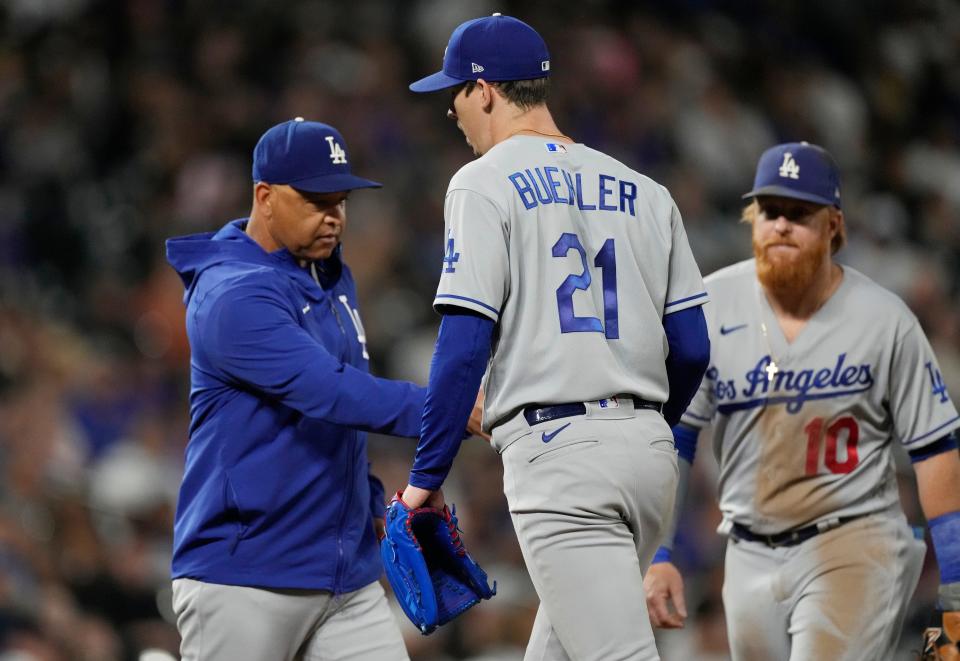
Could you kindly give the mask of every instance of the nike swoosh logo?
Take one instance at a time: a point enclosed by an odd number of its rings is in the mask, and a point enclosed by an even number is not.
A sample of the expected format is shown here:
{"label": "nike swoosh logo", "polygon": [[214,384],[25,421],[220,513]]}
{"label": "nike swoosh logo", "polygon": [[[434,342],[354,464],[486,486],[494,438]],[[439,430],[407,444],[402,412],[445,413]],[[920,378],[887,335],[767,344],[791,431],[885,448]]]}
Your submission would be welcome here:
{"label": "nike swoosh logo", "polygon": [[721,324],[720,331],[723,336],[746,327],[748,324],[744,323],[739,325],[729,327],[725,327]]}
{"label": "nike swoosh logo", "polygon": [[573,423],[568,423],[560,427],[549,433],[545,432],[542,433],[542,443],[548,443],[558,434]]}

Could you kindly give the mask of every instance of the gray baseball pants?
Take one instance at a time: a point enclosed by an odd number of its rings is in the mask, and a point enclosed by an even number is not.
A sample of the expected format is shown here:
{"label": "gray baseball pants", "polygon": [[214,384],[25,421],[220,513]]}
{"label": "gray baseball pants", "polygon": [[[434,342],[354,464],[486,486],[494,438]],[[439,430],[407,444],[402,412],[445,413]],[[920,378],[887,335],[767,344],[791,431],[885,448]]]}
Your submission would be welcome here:
{"label": "gray baseball pants", "polygon": [[773,659],[796,661],[839,661],[882,660],[893,659],[908,604],[917,585],[925,553],[925,543],[915,539],[901,512],[868,515],[819,534],[796,546],[771,548],[761,542],[730,540],[727,546],[723,595],[731,651],[734,661],[765,661]]}
{"label": "gray baseball pants", "polygon": [[673,508],[677,477],[677,458],[670,429],[659,412],[635,408],[629,399],[614,409],[602,408],[595,402],[588,402],[586,415],[562,418],[530,426],[522,413],[493,429],[492,443],[503,458],[505,493],[526,565],[541,602],[525,656],[525,661],[635,661],[659,660],[646,606],[642,577],[660,541]]}
{"label": "gray baseball pants", "polygon": [[379,583],[375,582],[353,592],[336,595],[326,591],[278,590],[216,584],[177,578],[173,583],[173,606],[182,640],[180,652],[184,661],[395,661],[408,661],[402,636]]}

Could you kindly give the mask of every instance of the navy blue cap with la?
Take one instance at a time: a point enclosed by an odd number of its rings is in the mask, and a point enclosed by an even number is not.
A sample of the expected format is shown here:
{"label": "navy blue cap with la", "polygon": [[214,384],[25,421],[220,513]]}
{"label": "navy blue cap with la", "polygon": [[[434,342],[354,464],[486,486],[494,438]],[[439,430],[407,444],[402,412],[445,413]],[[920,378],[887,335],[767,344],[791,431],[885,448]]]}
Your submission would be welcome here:
{"label": "navy blue cap with la", "polygon": [[489,17],[474,19],[464,22],[453,31],[444,54],[442,70],[410,84],[409,88],[415,92],[434,92],[481,78],[488,81],[527,80],[548,77],[550,73],[550,57],[546,44],[542,38],[532,27],[516,18],[496,13]]}
{"label": "navy blue cap with la", "polygon": [[804,141],[780,144],[766,150],[760,157],[752,190],[741,197],[747,199],[765,195],[792,198],[841,208],[841,203],[839,169],[834,159],[824,148]]}
{"label": "navy blue cap with la", "polygon": [[345,142],[341,134],[334,127],[320,122],[306,121],[301,116],[272,127],[263,134],[254,148],[252,174],[254,182],[263,182],[271,184],[286,184],[303,191],[322,193],[340,192],[363,188],[382,187],[380,183],[353,175],[351,171]]}

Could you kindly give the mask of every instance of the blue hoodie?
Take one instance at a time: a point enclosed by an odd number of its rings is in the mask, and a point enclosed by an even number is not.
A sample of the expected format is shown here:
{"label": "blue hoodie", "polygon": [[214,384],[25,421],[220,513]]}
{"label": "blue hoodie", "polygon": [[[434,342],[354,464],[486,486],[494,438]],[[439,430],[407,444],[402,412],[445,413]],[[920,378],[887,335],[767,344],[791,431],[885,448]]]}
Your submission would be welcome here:
{"label": "blue hoodie", "polygon": [[285,250],[267,253],[244,232],[246,218],[230,222],[218,232],[175,238],[167,242],[167,259],[185,282],[186,323],[191,349],[190,435],[175,522],[172,575],[214,583],[275,588],[323,589],[339,593],[356,590],[378,579],[381,568],[372,519],[383,516],[383,486],[369,473],[365,430],[414,438],[418,435],[426,390],[413,384],[377,378],[369,374],[353,279],[337,253],[317,265],[318,281]]}

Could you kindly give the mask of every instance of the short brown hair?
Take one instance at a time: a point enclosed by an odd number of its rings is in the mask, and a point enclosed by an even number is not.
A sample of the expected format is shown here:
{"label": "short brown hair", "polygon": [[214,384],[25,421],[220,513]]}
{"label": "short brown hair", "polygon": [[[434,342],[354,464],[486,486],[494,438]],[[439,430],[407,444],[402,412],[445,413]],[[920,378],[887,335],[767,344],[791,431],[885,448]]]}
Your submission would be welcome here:
{"label": "short brown hair", "polygon": [[535,79],[508,81],[499,81],[492,83],[508,101],[525,110],[544,104],[549,94],[549,78],[544,77]]}
{"label": "short brown hair", "polygon": [[[544,104],[549,94],[549,78],[543,78],[509,81],[492,81],[488,84],[496,87],[502,96],[511,103],[525,110]],[[469,95],[475,87],[475,81],[466,81],[462,86],[454,89],[457,94],[461,87],[465,90],[465,94]]]}

